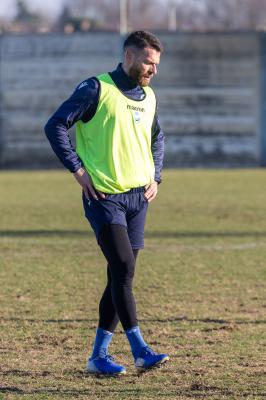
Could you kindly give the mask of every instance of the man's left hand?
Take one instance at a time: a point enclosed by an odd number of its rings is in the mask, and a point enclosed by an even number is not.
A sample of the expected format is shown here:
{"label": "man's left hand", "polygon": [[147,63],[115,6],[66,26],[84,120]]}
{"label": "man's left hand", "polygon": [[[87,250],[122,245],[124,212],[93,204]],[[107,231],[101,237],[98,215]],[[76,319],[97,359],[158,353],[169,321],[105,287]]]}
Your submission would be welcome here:
{"label": "man's left hand", "polygon": [[144,195],[146,199],[150,202],[156,197],[158,189],[158,183],[154,181],[154,182],[149,185],[148,184],[145,188],[145,192]]}

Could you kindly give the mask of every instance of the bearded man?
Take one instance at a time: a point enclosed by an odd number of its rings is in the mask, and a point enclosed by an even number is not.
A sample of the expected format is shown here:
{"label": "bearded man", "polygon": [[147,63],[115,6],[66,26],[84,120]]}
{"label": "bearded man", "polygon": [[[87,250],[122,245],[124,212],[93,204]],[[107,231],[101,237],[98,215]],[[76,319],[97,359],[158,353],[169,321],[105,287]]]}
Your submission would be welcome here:
{"label": "bearded man", "polygon": [[[136,260],[138,251],[144,247],[144,227],[148,204],[156,198],[163,160],[164,144],[164,135],[159,124],[155,94],[149,86],[151,80],[156,73],[162,51],[161,41],[154,35],[145,31],[137,31],[130,34],[124,42],[124,61],[112,72],[90,78],[80,83],[69,99],[62,104],[45,125],[45,132],[54,151],[64,165],[73,175],[82,188],[82,198],[85,215],[94,231],[97,241],[107,261],[107,284],[99,304],[99,322],[92,351],[86,366],[86,372],[105,375],[118,375],[126,373],[125,367],[115,362],[108,352],[108,348],[118,322],[120,321],[130,345],[136,369],[143,371],[159,365],[170,359],[168,355],[155,353],[147,344],[142,336],[137,319],[136,305],[132,289]],[[72,146],[67,130],[76,123],[76,149]]]}

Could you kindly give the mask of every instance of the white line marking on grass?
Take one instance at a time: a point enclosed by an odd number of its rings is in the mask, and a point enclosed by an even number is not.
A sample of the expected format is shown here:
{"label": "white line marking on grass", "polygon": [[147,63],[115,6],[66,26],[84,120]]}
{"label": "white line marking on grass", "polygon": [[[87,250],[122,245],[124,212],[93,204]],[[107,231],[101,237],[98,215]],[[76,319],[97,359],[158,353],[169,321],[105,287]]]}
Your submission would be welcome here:
{"label": "white line marking on grass", "polygon": [[[250,243],[245,243],[222,245],[191,245],[175,244],[177,245],[171,244],[166,244],[165,248],[167,248],[167,251],[195,251],[199,250],[210,251],[225,251],[236,250],[240,251],[250,249],[261,247],[266,247],[266,242],[248,242]],[[147,243],[146,248],[151,248],[153,249],[159,245],[154,245],[148,244]],[[162,247],[165,247],[161,244],[158,250],[161,251]]]}

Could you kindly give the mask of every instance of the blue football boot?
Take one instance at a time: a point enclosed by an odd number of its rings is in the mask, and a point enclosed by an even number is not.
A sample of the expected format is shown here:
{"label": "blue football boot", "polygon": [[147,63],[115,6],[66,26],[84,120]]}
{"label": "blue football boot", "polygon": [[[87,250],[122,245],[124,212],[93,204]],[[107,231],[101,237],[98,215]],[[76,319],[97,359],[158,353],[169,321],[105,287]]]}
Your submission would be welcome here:
{"label": "blue football boot", "polygon": [[146,370],[150,369],[154,367],[158,367],[162,364],[169,360],[169,356],[166,354],[158,354],[156,353],[147,346],[141,349],[139,353],[135,358],[135,366],[138,371],[142,372]]}
{"label": "blue football boot", "polygon": [[116,376],[126,374],[126,369],[122,366],[114,362],[114,361],[113,357],[107,354],[105,355],[101,355],[92,359],[90,357],[89,359],[86,366],[85,372],[87,373],[99,375],[112,376]]}

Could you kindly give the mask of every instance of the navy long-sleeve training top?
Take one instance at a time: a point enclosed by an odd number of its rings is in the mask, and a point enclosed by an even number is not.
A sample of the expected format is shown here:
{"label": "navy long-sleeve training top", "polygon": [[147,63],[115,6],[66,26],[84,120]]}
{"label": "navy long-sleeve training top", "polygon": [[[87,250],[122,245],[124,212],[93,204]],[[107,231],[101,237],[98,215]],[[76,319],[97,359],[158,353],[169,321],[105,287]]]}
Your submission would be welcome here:
{"label": "navy long-sleeve training top", "polygon": [[[90,121],[96,112],[98,104],[100,92],[100,84],[95,76],[84,81],[77,87],[73,93],[56,111],[47,122],[44,129],[52,148],[65,167],[71,172],[75,172],[83,165],[71,142],[68,131],[79,119],[85,122]],[[160,172],[162,168],[164,149],[164,134],[160,126],[158,116],[156,111],[152,127],[152,144],[151,148],[155,167],[155,181],[161,182]],[[142,99],[144,95],[144,91],[142,87],[137,85],[124,71],[120,63],[115,71],[110,72],[111,77],[116,85],[121,91],[126,96],[133,100],[138,101]]]}

